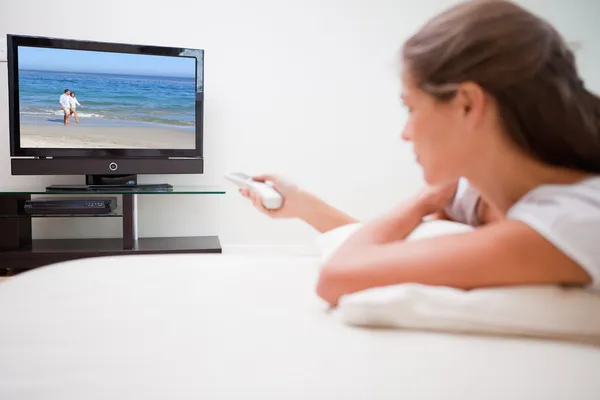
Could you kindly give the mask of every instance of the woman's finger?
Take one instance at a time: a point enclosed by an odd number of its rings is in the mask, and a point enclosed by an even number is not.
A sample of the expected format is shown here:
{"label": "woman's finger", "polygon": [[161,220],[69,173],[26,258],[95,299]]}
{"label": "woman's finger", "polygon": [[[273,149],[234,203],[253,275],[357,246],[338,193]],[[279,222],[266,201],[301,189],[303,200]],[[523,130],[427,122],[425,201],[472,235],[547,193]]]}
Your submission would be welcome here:
{"label": "woman's finger", "polygon": [[252,198],[255,208],[256,206],[259,210],[263,211],[262,199],[258,193],[254,193],[252,194]]}
{"label": "woman's finger", "polygon": [[244,188],[240,189],[239,190],[239,191],[242,195],[243,196],[246,198],[250,198],[249,192],[248,189]]}

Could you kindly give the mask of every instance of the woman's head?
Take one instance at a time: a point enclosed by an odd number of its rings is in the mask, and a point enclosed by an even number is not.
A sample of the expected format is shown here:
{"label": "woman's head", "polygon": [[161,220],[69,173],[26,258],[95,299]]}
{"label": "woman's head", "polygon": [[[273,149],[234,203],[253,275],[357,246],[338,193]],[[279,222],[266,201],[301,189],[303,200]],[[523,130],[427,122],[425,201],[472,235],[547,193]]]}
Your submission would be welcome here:
{"label": "woman's head", "polygon": [[403,136],[412,142],[428,181],[434,183],[464,175],[475,166],[477,157],[489,156],[486,150],[519,152],[548,165],[571,168],[591,172],[600,172],[600,100],[585,89],[578,75],[573,54],[561,36],[549,23],[511,2],[500,0],[480,0],[466,2],[453,7],[433,18],[405,43],[402,51],[404,99],[411,113]]}
{"label": "woman's head", "polygon": [[71,92],[70,96],[71,94],[71,97],[75,97],[75,92]]}

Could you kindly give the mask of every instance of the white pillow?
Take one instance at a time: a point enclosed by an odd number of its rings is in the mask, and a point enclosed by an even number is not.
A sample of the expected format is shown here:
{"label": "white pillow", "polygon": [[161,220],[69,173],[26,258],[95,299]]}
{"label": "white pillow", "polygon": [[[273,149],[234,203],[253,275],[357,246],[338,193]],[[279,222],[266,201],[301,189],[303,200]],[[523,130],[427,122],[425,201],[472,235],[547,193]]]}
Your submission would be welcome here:
{"label": "white pillow", "polygon": [[[600,294],[589,289],[565,288],[553,285],[523,286],[478,289],[469,291],[446,287],[408,283],[370,289],[344,296],[340,299],[335,314],[343,323],[358,326],[413,329],[456,332],[514,335],[600,342]],[[446,234],[473,230],[469,226],[447,221],[430,221],[419,226],[406,240],[412,240]],[[324,261],[353,233],[360,227],[359,223],[324,233],[319,240]]]}

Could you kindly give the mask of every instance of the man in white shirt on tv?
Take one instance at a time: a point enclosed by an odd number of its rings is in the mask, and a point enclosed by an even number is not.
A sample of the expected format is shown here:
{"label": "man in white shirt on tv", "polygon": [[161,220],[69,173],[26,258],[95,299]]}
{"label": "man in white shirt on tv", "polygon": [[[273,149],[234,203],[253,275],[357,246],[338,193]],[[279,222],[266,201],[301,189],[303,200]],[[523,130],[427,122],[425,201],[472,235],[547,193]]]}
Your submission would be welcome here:
{"label": "man in white shirt on tv", "polygon": [[64,125],[69,124],[70,120],[70,91],[69,89],[65,89],[63,95],[61,95],[59,101],[60,107],[64,112]]}

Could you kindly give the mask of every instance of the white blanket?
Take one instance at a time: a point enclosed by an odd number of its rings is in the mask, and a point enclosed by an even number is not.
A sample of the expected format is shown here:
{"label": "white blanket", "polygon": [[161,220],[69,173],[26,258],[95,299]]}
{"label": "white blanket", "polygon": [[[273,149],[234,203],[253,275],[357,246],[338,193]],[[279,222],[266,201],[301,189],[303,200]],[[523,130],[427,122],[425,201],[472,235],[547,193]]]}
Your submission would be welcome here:
{"label": "white blanket", "polygon": [[600,350],[589,346],[553,341],[430,333],[402,330],[361,329],[342,324],[334,319],[314,293],[319,262],[310,258],[266,258],[219,255],[176,255],[98,258],[71,262],[27,272],[0,285],[0,400],[191,399],[457,399],[466,400],[599,399]]}

